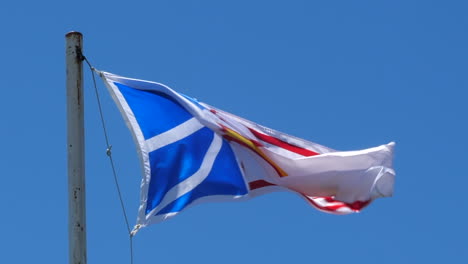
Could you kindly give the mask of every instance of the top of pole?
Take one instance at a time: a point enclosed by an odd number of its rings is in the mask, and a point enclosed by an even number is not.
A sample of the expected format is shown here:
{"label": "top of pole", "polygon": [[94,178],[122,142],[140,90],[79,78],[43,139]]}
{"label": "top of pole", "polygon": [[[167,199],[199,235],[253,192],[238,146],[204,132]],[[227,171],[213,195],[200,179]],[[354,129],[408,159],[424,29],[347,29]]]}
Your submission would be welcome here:
{"label": "top of pole", "polygon": [[70,37],[77,35],[79,36],[83,36],[81,32],[75,31],[71,31],[69,32],[65,35],[67,38]]}
{"label": "top of pole", "polygon": [[82,51],[83,43],[83,35],[81,32],[75,31],[71,31],[65,34],[66,44],[66,59],[71,61],[69,66],[67,63],[67,69],[70,65],[70,67],[78,67],[80,73],[78,74],[82,77],[82,69],[81,62],[83,59]]}

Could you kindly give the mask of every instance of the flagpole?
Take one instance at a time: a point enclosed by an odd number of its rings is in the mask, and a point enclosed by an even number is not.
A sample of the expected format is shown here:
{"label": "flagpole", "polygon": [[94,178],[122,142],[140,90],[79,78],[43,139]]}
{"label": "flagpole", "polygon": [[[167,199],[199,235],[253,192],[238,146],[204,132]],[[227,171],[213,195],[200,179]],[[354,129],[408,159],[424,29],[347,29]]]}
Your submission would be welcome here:
{"label": "flagpole", "polygon": [[66,34],[66,75],[67,119],[67,139],[68,161],[68,198],[69,202],[68,223],[69,247],[69,264],[86,264],[87,260],[86,253],[86,222],[85,199],[85,172],[84,143],[84,108],[83,85],[83,77],[82,56],[81,52],[82,48],[83,37],[81,33],[72,31]]}

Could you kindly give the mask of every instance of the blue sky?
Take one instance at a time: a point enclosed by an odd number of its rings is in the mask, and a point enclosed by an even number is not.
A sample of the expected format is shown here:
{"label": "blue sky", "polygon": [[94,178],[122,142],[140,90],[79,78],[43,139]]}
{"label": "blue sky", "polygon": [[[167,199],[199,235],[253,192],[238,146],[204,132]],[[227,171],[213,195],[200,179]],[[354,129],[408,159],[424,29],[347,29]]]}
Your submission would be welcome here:
{"label": "blue sky", "polygon": [[[1,125],[0,199],[2,235],[0,239],[0,263],[64,263],[68,262],[67,221],[66,129],[64,34],[73,29],[84,34],[85,54],[96,68],[125,76],[162,82],[183,93],[261,124],[340,150],[363,149],[396,140],[395,168],[397,173],[394,197],[377,200],[362,213],[348,216],[327,215],[311,208],[300,198],[290,193],[269,194],[246,202],[205,204],[190,209],[169,221],[142,229],[135,238],[135,263],[377,263],[465,263],[468,259],[468,216],[466,203],[468,131],[467,115],[468,5],[466,1],[204,1],[10,1],[0,5],[2,95],[0,99]],[[88,263],[128,263],[128,242],[125,226],[107,158],[89,71],[85,71],[86,120]],[[132,138],[103,84],[99,83],[124,198],[131,224],[135,222],[139,199],[140,170]]]}

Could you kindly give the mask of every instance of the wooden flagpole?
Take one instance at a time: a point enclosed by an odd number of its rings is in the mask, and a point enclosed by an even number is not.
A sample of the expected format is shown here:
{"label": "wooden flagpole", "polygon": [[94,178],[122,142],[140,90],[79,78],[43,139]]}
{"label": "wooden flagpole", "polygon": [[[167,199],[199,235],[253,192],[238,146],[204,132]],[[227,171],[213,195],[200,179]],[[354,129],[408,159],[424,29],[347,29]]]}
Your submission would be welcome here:
{"label": "wooden flagpole", "polygon": [[70,32],[66,34],[66,75],[67,119],[67,139],[68,161],[68,196],[69,204],[68,223],[69,245],[69,264],[87,264],[86,245],[86,221],[85,198],[85,165],[84,150],[85,146],[84,141],[84,107],[83,84],[82,48],[83,38],[81,32]]}

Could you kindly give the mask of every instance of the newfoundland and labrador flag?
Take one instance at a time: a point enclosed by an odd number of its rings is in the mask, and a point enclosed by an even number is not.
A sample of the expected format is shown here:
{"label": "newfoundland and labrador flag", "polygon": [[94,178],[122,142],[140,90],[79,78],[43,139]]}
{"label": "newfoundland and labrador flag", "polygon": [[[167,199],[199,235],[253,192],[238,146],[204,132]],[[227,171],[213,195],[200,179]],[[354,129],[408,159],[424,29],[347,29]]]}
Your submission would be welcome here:
{"label": "newfoundland and labrador flag", "polygon": [[359,211],[375,199],[392,195],[395,174],[392,168],[393,147],[394,143],[357,151],[336,151],[318,144],[288,135],[244,119],[176,92],[163,84],[118,76],[110,73],[100,72],[133,135],[137,148],[143,171],[139,212],[136,229],[170,218],[190,206],[205,202],[244,199],[278,190],[291,191],[302,197],[311,205],[321,211],[337,214],[346,214]]}

